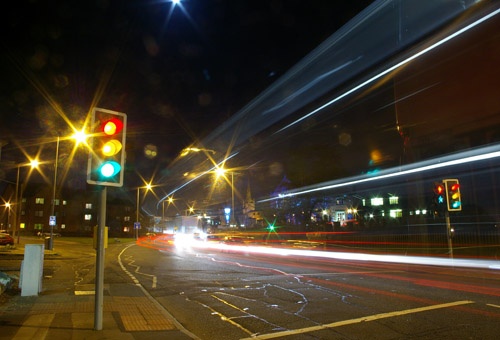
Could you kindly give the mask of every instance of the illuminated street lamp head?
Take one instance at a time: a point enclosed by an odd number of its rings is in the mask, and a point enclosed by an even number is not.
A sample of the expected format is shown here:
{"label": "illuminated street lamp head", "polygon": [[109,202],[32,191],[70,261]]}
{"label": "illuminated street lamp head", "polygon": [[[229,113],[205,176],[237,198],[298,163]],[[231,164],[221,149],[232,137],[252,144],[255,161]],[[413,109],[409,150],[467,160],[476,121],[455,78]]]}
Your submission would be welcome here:
{"label": "illuminated street lamp head", "polygon": [[40,164],[40,162],[38,160],[34,159],[35,160],[31,160],[30,163],[31,168],[37,168]]}
{"label": "illuminated street lamp head", "polygon": [[82,131],[75,131],[73,135],[70,137],[74,139],[77,145],[81,143],[85,143],[87,138],[87,136],[84,131],[85,130],[80,130]]}
{"label": "illuminated street lamp head", "polygon": [[217,153],[213,150],[209,149],[198,148],[194,147],[190,147],[183,149],[180,154],[181,157],[183,157],[187,155],[192,152],[205,152],[214,154]]}
{"label": "illuminated street lamp head", "polygon": [[226,169],[222,167],[218,167],[215,169],[215,173],[217,177],[218,178],[224,176],[225,172],[226,174]]}

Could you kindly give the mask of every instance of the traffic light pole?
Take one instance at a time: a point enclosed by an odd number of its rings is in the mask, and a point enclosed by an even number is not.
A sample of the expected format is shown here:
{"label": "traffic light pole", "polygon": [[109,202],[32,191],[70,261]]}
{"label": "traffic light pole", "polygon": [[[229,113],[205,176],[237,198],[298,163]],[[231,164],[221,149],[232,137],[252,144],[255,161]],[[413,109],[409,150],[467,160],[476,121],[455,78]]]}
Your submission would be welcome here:
{"label": "traffic light pole", "polygon": [[449,253],[450,258],[454,259],[453,258],[453,249],[452,240],[453,234],[451,226],[449,212],[447,211],[445,211],[445,216],[447,232],[447,236]]}
{"label": "traffic light pole", "polygon": [[103,297],[104,275],[104,257],[105,253],[104,242],[105,231],[106,211],[107,187],[103,186],[101,191],[99,220],[97,233],[96,254],[95,293],[95,305],[94,330],[102,330],[103,316]]}

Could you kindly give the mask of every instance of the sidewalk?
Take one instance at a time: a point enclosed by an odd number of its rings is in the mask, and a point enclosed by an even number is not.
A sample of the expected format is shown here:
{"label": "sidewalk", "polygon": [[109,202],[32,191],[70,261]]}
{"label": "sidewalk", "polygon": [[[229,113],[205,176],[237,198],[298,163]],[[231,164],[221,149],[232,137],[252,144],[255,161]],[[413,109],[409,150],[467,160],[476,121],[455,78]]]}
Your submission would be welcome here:
{"label": "sidewalk", "polygon": [[[104,284],[102,324],[102,330],[95,330],[95,289],[93,284],[75,287],[74,282],[66,279],[71,273],[60,271],[55,271],[52,278],[48,280],[44,278],[42,284],[42,292],[37,296],[21,296],[21,290],[6,291],[0,299],[0,322],[1,328],[0,339],[87,339],[91,340],[96,339],[171,339],[175,340],[194,339],[199,339],[185,329],[155,300],[139,285],[133,283],[127,284]],[[10,263],[17,261],[24,255],[24,244],[20,243],[13,249],[0,251],[1,271]],[[57,254],[52,254],[52,250],[45,250],[44,258],[56,255],[60,258],[65,256],[64,251],[59,250]],[[61,289],[61,280],[55,280],[58,276],[68,283],[66,289]]]}

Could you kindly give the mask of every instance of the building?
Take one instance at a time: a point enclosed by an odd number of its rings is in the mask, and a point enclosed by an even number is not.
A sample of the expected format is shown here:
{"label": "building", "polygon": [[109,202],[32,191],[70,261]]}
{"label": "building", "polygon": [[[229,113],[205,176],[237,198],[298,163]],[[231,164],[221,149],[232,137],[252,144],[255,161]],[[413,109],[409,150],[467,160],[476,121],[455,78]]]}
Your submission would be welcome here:
{"label": "building", "polygon": [[[93,227],[98,224],[100,200],[100,194],[99,190],[73,190],[64,188],[56,194],[56,198],[53,201],[53,189],[51,185],[36,183],[21,186],[22,197],[20,201],[18,225],[21,235],[36,235],[51,232],[50,220],[56,220],[52,232],[67,236],[93,236]],[[136,218],[136,202],[132,195],[124,194],[118,190],[108,190],[108,195],[106,207],[106,224],[109,228],[109,237],[134,237],[134,222]],[[15,195],[15,185],[6,185],[2,194],[3,201],[12,203],[9,219],[9,225],[5,230],[12,233],[16,214]],[[141,225],[148,226],[148,219],[140,214]],[[99,187],[91,187],[96,189]]]}

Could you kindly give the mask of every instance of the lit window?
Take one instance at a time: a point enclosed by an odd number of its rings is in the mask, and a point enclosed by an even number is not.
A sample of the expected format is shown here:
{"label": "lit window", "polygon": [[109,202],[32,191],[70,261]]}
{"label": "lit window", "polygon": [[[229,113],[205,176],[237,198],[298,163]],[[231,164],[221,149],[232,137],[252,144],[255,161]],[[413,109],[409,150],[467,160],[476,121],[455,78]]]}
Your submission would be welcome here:
{"label": "lit window", "polygon": [[125,216],[124,219],[124,221],[130,221],[130,216]]}
{"label": "lit window", "polygon": [[58,199],[54,199],[54,205],[59,206],[60,204],[60,200]]}
{"label": "lit window", "polygon": [[67,201],[65,200],[63,200],[63,205],[67,205]]}
{"label": "lit window", "polygon": [[85,205],[85,209],[92,209],[92,203],[86,203]]}
{"label": "lit window", "polygon": [[92,219],[92,215],[90,214],[85,214],[84,219],[87,220],[87,221]]}
{"label": "lit window", "polygon": [[379,206],[383,205],[383,198],[377,197],[371,199],[371,205],[374,206]]}
{"label": "lit window", "polygon": [[402,217],[402,210],[400,209],[393,209],[395,210],[390,210],[390,217],[393,218],[397,218]]}
{"label": "lit window", "polygon": [[399,197],[397,196],[390,196],[389,199],[389,204],[398,204]]}
{"label": "lit window", "polygon": [[35,204],[44,204],[44,198],[35,198]]}

